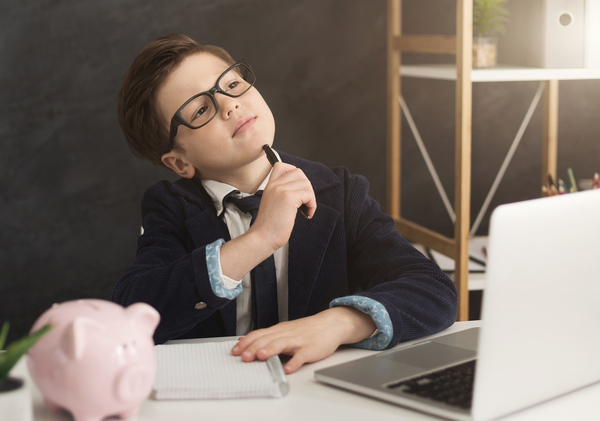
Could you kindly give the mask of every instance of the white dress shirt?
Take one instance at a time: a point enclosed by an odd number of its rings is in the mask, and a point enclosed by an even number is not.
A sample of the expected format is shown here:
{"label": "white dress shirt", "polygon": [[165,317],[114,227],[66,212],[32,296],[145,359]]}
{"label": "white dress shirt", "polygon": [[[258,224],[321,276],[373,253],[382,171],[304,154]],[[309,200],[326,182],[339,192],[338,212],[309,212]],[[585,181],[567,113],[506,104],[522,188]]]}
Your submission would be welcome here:
{"label": "white dress shirt", "polygon": [[[200,180],[203,186],[210,196],[217,211],[227,226],[232,240],[243,234],[250,228],[251,214],[243,212],[235,205],[229,202],[225,203],[225,209],[223,209],[223,198],[232,191],[237,189],[230,185],[212,180]],[[237,316],[236,335],[245,335],[253,329],[251,310],[252,306],[251,299],[251,277],[249,272],[240,280],[235,280],[228,277],[219,270],[223,287],[232,291],[242,282],[242,292],[237,296],[236,305]],[[276,270],[277,284],[278,314],[280,322],[288,320],[288,260],[289,242],[274,252],[274,261]],[[269,173],[257,190],[263,190],[268,183],[271,173]],[[239,197],[250,196],[250,194],[240,193]]]}

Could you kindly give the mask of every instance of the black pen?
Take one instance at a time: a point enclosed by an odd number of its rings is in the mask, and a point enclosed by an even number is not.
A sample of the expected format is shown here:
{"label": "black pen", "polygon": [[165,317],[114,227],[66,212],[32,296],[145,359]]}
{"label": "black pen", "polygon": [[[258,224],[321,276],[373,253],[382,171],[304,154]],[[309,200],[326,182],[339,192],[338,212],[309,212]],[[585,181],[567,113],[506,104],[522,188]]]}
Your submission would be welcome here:
{"label": "black pen", "polygon": [[[263,148],[270,163],[273,167],[277,162],[281,162],[280,160],[275,154],[268,144],[264,144]],[[305,217],[310,219],[309,215],[308,210],[305,204],[301,204],[300,210],[303,214]]]}

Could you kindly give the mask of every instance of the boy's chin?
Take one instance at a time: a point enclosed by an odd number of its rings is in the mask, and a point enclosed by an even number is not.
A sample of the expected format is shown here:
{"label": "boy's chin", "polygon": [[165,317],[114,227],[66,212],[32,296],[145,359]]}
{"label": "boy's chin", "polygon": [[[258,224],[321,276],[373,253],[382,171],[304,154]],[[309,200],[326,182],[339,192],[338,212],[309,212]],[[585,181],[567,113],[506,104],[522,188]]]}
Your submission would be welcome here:
{"label": "boy's chin", "polygon": [[264,145],[269,145],[269,147],[273,147],[274,140],[272,139],[266,139],[262,138],[264,139],[259,139],[255,142],[254,143],[251,150],[259,155],[263,155],[264,153],[264,148],[263,150]]}

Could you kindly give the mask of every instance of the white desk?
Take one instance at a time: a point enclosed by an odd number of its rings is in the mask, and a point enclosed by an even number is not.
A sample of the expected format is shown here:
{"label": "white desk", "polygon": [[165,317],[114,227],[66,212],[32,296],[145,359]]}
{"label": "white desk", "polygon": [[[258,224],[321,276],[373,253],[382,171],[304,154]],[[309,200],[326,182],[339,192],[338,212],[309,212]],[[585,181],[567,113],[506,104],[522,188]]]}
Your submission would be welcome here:
{"label": "white desk", "polygon": [[[287,421],[320,421],[357,421],[440,420],[435,418],[390,404],[337,389],[317,382],[313,374],[315,370],[372,354],[378,351],[369,351],[350,348],[343,348],[324,361],[304,366],[295,373],[289,376],[291,391],[286,397],[278,399],[255,399],[212,401],[157,401],[147,400],[143,403],[137,420],[142,421],[232,420],[239,421]],[[600,420],[600,383],[586,388],[522,412],[504,419],[508,421]],[[41,395],[28,376],[23,358],[13,372],[13,376],[25,377],[28,385],[32,390],[34,405],[34,417],[36,421],[69,421],[73,419],[66,413],[54,414],[49,412],[44,408]],[[441,334],[479,325],[481,322],[459,322]]]}

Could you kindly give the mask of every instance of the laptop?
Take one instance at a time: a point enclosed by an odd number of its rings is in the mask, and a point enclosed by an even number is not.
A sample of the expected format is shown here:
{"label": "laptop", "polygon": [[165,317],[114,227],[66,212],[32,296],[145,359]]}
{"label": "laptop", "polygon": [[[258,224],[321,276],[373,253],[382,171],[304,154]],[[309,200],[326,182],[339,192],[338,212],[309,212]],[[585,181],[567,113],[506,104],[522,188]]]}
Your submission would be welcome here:
{"label": "laptop", "polygon": [[[481,326],[375,354],[368,357],[316,371],[315,378],[322,382],[441,417],[459,420],[489,420],[504,416],[600,381],[600,250],[600,189],[501,205],[493,212],[490,224],[487,267]],[[451,403],[444,395],[455,395]],[[439,385],[439,378],[445,379],[445,384]],[[462,384],[465,378],[468,384],[464,390]]]}

